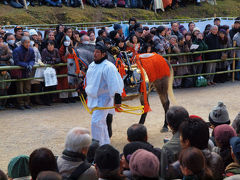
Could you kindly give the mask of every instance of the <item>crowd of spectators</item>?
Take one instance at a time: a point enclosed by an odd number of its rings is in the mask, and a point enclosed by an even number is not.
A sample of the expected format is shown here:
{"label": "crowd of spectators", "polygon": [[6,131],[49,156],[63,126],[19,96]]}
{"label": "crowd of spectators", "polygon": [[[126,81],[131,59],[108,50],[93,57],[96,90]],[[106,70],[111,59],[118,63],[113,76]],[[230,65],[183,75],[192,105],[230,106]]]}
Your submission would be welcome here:
{"label": "crowd of spectators", "polygon": [[226,107],[223,102],[219,102],[217,106],[213,108],[209,115],[208,123],[199,116],[195,115],[189,115],[188,111],[182,106],[174,106],[170,108],[166,115],[168,125],[171,130],[173,135],[171,139],[158,139],[166,143],[161,147],[155,147],[149,142],[148,129],[142,124],[134,124],[129,127],[127,131],[127,139],[128,143],[118,150],[109,144],[99,146],[98,142],[92,140],[89,130],[81,127],[75,127],[68,132],[66,137],[64,149],[61,154],[55,155],[50,149],[42,147],[35,150],[29,156],[25,155],[18,156],[11,159],[8,165],[7,172],[7,177],[0,169],[0,180],[12,179],[37,180],[101,180],[158,180],[162,179],[205,180],[219,180],[223,179],[230,180],[239,179],[240,175],[240,139],[239,135],[240,123],[240,114],[235,118],[231,126],[228,112]]}
{"label": "crowd of spectators", "polygon": [[[154,4],[154,0],[37,0],[37,3],[40,6],[44,5],[58,7],[62,7],[62,5],[64,5],[68,7],[79,7],[83,4],[80,3],[86,3],[94,7],[98,7],[99,6],[109,8],[117,7],[132,8],[140,8],[150,10],[148,9],[153,9]],[[188,2],[189,4],[189,0],[157,0],[157,4],[156,6],[163,3],[164,8],[169,7],[173,9],[178,6],[183,7],[185,7]],[[12,7],[17,8],[21,8],[25,7],[24,0],[4,0],[2,4],[8,5],[9,3]],[[25,2],[27,6],[30,5],[34,7],[36,3],[36,1],[32,0],[29,0]],[[193,1],[197,3],[195,4],[199,6],[201,5],[200,0],[195,0]]]}
{"label": "crowd of spectators", "polygon": [[[108,27],[104,27],[99,30],[96,35],[94,29],[90,29],[87,31],[79,31],[62,25],[58,25],[55,30],[45,30],[44,35],[39,31],[31,28],[28,32],[19,26],[15,26],[14,33],[5,32],[0,26],[0,66],[18,65],[25,68],[21,70],[2,71],[0,74],[0,80],[17,79],[35,77],[39,70],[32,69],[34,64],[41,65],[47,64],[52,65],[60,63],[66,63],[71,58],[74,65],[76,54],[74,49],[81,45],[84,46],[94,45],[101,40],[107,45],[109,53],[118,58],[124,58],[120,52],[125,51],[129,52],[133,57],[140,53],[157,53],[161,55],[172,54],[218,49],[232,47],[235,40],[236,44],[240,48],[240,18],[238,17],[232,27],[226,25],[222,25],[220,19],[216,18],[212,25],[208,24],[203,32],[200,32],[199,28],[195,26],[194,22],[190,22],[187,28],[177,22],[171,22],[171,29],[164,26],[154,27],[150,29],[146,26],[142,26],[135,18],[130,18],[128,31],[125,33],[121,25],[117,24],[113,24],[113,30],[109,32]],[[232,68],[232,61],[226,61],[227,58],[233,57],[232,51],[225,51],[221,52],[217,52],[179,56],[173,56],[169,59],[171,64],[177,64],[210,60],[222,59],[222,61],[217,63],[197,64],[195,65],[174,67],[174,74],[177,76],[206,73],[213,73],[217,71],[226,71]],[[7,81],[0,83],[0,95],[9,95],[58,90],[76,88],[76,77],[74,77],[75,70],[71,73],[67,66],[54,67],[58,75],[67,74],[72,76],[58,78],[58,82],[57,86],[45,87],[44,81],[40,79],[11,82]],[[31,104],[44,104],[50,106],[53,101],[71,102],[75,102],[78,96],[77,92],[70,93],[64,92],[59,94],[59,96],[46,94],[42,98],[38,96],[13,99],[4,100],[0,100],[0,109],[4,109],[5,106],[10,107],[16,107],[22,110],[31,108]],[[197,77],[191,78],[176,78],[173,83],[174,88],[189,87],[194,86],[197,81]],[[217,82],[224,82],[230,79],[230,74],[226,73],[224,74],[203,76],[207,79],[208,85],[213,85]],[[240,57],[239,50],[236,50],[236,57]],[[236,73],[236,80],[240,79],[239,73]],[[240,64],[237,60],[237,68],[240,68]]]}

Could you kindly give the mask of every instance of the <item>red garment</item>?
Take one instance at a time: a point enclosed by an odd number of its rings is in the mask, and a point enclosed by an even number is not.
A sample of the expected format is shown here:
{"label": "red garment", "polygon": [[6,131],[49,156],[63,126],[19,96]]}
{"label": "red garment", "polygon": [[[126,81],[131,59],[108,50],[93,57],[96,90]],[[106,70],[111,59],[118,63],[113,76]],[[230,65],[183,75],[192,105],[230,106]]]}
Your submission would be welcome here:
{"label": "red garment", "polygon": [[164,8],[169,7],[167,6],[171,6],[172,2],[172,0],[162,0]]}
{"label": "red garment", "polygon": [[[69,89],[68,78],[66,77],[60,77],[62,78],[58,78],[58,81],[57,90],[68,89]],[[67,63],[67,58],[65,58],[65,54],[66,50],[64,45],[63,44],[59,50],[59,52],[61,59],[61,63]],[[58,75],[65,74],[69,73],[68,72],[68,70],[67,66],[62,66],[58,67]]]}
{"label": "red garment", "polygon": [[140,44],[138,44],[137,51],[135,47],[137,45],[133,44],[133,47],[127,47],[126,49],[127,51],[131,51],[133,54],[132,58],[133,57],[135,57],[138,53],[138,52],[140,49]]}
{"label": "red garment", "polygon": [[144,68],[148,76],[150,82],[154,82],[157,79],[161,79],[165,76],[170,76],[170,70],[169,66],[166,61],[161,55],[154,53],[149,53],[151,56],[147,57],[141,57],[148,54],[148,53],[147,53],[145,54],[141,54],[137,56],[137,59],[139,59],[143,68]]}

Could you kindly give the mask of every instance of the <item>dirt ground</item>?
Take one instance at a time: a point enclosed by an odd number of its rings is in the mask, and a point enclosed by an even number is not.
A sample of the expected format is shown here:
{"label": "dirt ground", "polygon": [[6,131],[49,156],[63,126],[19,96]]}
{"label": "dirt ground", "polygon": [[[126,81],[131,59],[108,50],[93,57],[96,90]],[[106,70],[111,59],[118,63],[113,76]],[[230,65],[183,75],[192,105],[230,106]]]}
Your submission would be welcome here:
{"label": "dirt ground", "polygon": [[[17,110],[6,110],[0,112],[0,169],[6,171],[8,163],[12,157],[22,154],[30,155],[33,150],[40,147],[46,147],[51,149],[55,155],[60,155],[63,150],[66,133],[72,128],[78,126],[85,127],[90,129],[90,125],[91,117],[79,102],[75,104],[55,104],[50,107],[43,106],[35,107],[30,110],[21,111]],[[216,105],[218,101],[223,101],[227,107],[232,121],[240,110],[240,90],[240,82],[233,83],[229,82],[223,84],[219,84],[213,87],[196,88],[186,89],[180,89],[174,90],[177,102],[177,105],[182,105],[188,110],[190,114],[198,115],[207,120],[210,110]],[[152,111],[149,113],[145,124],[148,130],[149,142],[158,147],[162,147],[164,137],[171,137],[171,133],[160,133],[160,129],[163,125],[164,115],[163,109],[161,106],[160,101],[156,93],[152,93],[149,98]],[[138,122],[139,116],[127,114],[117,113],[114,118],[112,144],[121,151],[123,147],[127,142],[126,135],[127,128],[132,124]],[[137,99],[132,101],[128,101],[127,104],[134,106],[139,105],[139,100]]]}

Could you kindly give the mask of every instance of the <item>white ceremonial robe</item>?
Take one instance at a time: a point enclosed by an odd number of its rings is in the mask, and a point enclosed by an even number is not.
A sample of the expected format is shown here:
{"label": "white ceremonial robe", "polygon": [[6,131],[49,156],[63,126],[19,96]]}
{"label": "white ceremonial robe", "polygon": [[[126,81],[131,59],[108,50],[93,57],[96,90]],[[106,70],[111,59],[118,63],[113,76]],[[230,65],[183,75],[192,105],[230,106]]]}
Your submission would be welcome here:
{"label": "white ceremonial robe", "polygon": [[[114,106],[114,99],[115,93],[119,93],[121,95],[123,90],[124,84],[123,86],[123,81],[114,64],[108,61],[109,60],[104,60],[101,64],[97,64],[93,61],[89,66],[86,76],[86,86],[85,90],[87,94],[88,101],[87,104],[90,109],[92,109],[95,107],[109,107]],[[108,130],[106,122],[106,118],[109,113],[113,114],[115,112],[114,108],[109,110],[95,110],[92,115],[91,128],[92,134],[92,138],[99,141],[100,145],[110,144],[110,139],[108,134]]]}

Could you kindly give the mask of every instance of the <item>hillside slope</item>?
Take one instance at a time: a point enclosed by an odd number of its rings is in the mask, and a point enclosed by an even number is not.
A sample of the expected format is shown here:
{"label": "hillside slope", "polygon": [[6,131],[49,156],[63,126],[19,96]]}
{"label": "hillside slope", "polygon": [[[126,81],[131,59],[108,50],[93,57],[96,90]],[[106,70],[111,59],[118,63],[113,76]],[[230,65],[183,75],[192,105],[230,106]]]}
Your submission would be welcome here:
{"label": "hillside slope", "polygon": [[62,8],[42,6],[31,7],[27,10],[23,9],[16,9],[9,6],[0,5],[0,24],[36,24],[69,23],[94,22],[105,21],[127,20],[134,15],[137,19],[146,20],[168,19],[179,18],[190,18],[213,17],[215,13],[217,16],[221,16],[230,17],[240,16],[240,0],[219,0],[217,6],[213,6],[205,3],[200,7],[191,4],[184,8],[180,8],[180,7],[175,10],[168,9],[167,11],[158,13],[156,14],[152,11],[144,10],[140,9],[120,8],[109,9],[105,8],[94,8],[90,6],[85,5],[85,9],[77,8],[62,7]]}

